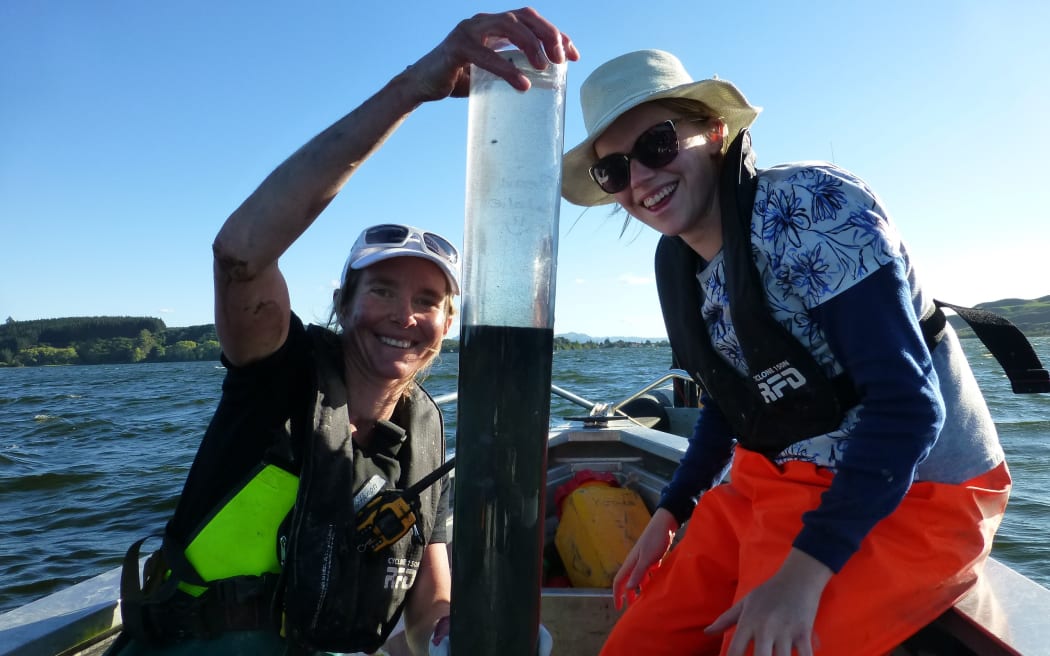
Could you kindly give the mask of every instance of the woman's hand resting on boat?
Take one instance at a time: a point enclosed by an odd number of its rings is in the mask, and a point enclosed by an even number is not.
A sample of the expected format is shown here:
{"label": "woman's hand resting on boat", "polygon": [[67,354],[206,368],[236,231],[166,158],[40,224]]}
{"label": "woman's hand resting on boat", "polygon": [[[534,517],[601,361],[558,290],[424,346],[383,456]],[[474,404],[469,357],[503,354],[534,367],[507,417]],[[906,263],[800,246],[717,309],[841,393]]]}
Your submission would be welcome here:
{"label": "woman's hand resting on boat", "polygon": [[799,656],[813,656],[813,641],[819,642],[819,636],[813,635],[813,627],[822,592],[833,574],[827,566],[800,550],[792,549],[779,570],[764,583],[755,588],[723,614],[704,631],[710,634],[721,633],[736,624],[736,629],[726,656],[744,656],[750,643],[754,643],[754,656],[795,653]]}
{"label": "woman's hand resting on boat", "polygon": [[613,585],[614,603],[618,610],[635,599],[639,593],[641,584],[650,571],[654,568],[667,552],[679,526],[677,521],[671,513],[663,508],[658,508],[655,512],[614,578]]}
{"label": "woman's hand resting on boat", "polygon": [[579,60],[579,53],[569,37],[531,8],[526,8],[495,14],[480,13],[459,23],[440,44],[405,71],[403,76],[415,82],[421,101],[436,100],[451,96],[464,97],[469,93],[470,65],[475,65],[503,78],[516,89],[524,91],[531,85],[526,76],[505,58],[498,55],[494,49],[509,43],[523,51],[533,66],[540,70],[545,69],[549,62],[560,63]]}

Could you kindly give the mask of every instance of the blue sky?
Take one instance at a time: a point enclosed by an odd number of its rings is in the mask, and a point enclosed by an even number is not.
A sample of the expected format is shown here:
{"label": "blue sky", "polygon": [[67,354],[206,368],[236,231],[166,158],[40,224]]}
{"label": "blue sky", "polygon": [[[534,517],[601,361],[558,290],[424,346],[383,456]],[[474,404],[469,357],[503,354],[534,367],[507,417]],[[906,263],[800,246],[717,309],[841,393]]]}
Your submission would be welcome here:
{"label": "blue sky", "polygon": [[[0,5],[0,321],[91,315],[155,316],[174,327],[212,322],[211,243],[222,222],[283,158],[437,44],[462,17],[513,7],[487,2],[401,0],[397,2],[176,2],[41,0]],[[764,111],[751,130],[760,166],[807,159],[831,160],[864,178],[882,196],[934,296],[961,304],[1049,295],[1050,215],[1040,197],[1050,143],[1048,108],[1050,2],[1029,0],[995,3],[961,0],[668,2],[602,3],[559,0],[532,5],[573,37],[583,57],[568,70],[566,146],[584,137],[577,92],[586,75],[605,60],[628,51],[655,46],[676,53],[696,79],[715,75],[733,81]],[[346,253],[362,226],[397,220],[435,229],[462,244],[467,100],[453,99],[421,107],[349,183],[345,190],[281,261],[296,311],[307,320],[323,320]],[[651,268],[656,234],[636,225],[619,237],[622,214],[561,204],[555,331],[596,335],[663,336]]]}

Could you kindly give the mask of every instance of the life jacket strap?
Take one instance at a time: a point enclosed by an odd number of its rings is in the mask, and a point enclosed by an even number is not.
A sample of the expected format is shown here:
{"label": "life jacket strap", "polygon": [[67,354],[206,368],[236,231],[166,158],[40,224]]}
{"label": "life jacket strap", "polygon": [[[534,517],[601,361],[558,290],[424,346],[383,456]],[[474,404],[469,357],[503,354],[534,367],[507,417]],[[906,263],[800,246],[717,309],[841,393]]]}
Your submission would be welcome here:
{"label": "life jacket strap", "polygon": [[164,645],[192,638],[212,638],[227,631],[272,629],[276,632],[279,628],[274,601],[281,586],[280,575],[244,576],[208,582],[206,592],[195,597],[178,589],[179,576],[168,563],[165,556],[178,550],[161,548],[148,557],[143,568],[143,578],[139,578],[139,553],[144,542],[154,536],[149,536],[134,543],[125,555],[121,576],[121,611],[125,633],[146,645]]}
{"label": "life jacket strap", "polygon": [[162,535],[151,535],[137,541],[130,546],[123,560],[120,582],[120,606],[124,633],[147,644],[155,644],[155,631],[152,626],[153,608],[170,600],[177,591],[177,581],[170,577],[165,580],[166,567],[163,562],[163,557],[160,551],[155,552],[147,558],[143,567],[141,580],[139,574],[140,549],[147,540]]}
{"label": "life jacket strap", "polygon": [[1012,390],[1014,394],[1035,393],[1050,393],[1050,374],[1043,366],[1030,342],[1016,326],[1002,316],[983,310],[956,305],[934,299],[934,308],[920,320],[924,337],[931,352],[942,337],[948,320],[941,308],[948,307],[965,321],[999,363],[1010,381]]}

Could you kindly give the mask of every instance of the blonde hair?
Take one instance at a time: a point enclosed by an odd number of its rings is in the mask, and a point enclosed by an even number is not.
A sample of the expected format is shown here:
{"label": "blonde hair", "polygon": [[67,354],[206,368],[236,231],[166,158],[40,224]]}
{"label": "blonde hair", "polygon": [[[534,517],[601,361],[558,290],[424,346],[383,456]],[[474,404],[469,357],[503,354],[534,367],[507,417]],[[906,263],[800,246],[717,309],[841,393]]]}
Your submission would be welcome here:
{"label": "blonde hair", "polygon": [[[332,306],[326,326],[338,334],[342,334],[342,326],[339,319],[343,312],[354,300],[360,288],[364,270],[348,269],[346,276],[334,297]],[[418,384],[425,379],[434,361],[441,352],[439,347],[430,354],[426,362],[416,373],[412,380],[407,381],[404,394],[410,391],[413,383]],[[446,284],[444,306],[444,312],[448,318],[453,318],[456,312],[451,285],[446,278]]]}
{"label": "blonde hair", "polygon": [[[336,332],[340,332],[339,316],[344,309],[353,302],[359,287],[360,281],[363,276],[363,270],[353,269],[348,269],[346,277],[342,282],[342,286],[337,290],[326,326]],[[456,312],[451,285],[446,278],[445,303],[444,311],[449,318],[455,317]]]}
{"label": "blonde hair", "polygon": [[[683,119],[698,122],[705,122],[713,120],[721,121],[725,126],[725,120],[704,103],[700,101],[684,98],[662,98],[650,102],[680,114]],[[722,146],[722,156],[726,153],[730,143],[736,135],[724,135]]]}

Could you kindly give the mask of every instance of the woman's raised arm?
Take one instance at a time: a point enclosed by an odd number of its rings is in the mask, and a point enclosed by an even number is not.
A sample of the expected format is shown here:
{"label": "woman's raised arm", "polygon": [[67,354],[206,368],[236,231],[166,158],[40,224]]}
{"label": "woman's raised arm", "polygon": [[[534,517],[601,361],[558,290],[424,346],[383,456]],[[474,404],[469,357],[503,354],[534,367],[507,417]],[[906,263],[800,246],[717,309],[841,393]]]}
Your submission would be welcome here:
{"label": "woman's raised arm", "polygon": [[286,283],[278,267],[278,258],[315,220],[361,165],[420,103],[468,93],[470,64],[485,68],[521,90],[528,88],[528,80],[503,58],[497,56],[491,47],[508,42],[522,49],[535,67],[545,67],[548,58],[556,63],[579,57],[570,39],[532,9],[526,8],[499,14],[479,14],[458,24],[438,46],[399,74],[357,108],[317,135],[276,168],[224,223],[214,241],[215,323],[224,354],[235,365],[244,365],[274,353],[286,340],[291,306]]}

